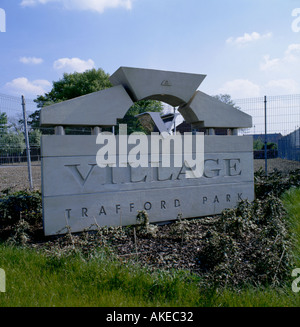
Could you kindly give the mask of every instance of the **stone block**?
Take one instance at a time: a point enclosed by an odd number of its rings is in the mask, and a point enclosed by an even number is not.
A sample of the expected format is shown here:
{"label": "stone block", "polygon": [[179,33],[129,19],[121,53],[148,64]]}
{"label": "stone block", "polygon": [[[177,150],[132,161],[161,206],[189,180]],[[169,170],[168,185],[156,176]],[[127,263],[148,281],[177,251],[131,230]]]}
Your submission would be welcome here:
{"label": "stone block", "polygon": [[175,107],[185,104],[189,101],[206,76],[206,75],[195,74],[176,72],[158,70],[134,68],[125,67],[121,67],[109,78],[113,85],[123,85],[134,102],[145,99],[152,99],[165,102]]}
{"label": "stone block", "polygon": [[197,91],[190,101],[179,108],[179,111],[182,115],[187,123],[196,124],[200,127],[207,128],[247,128],[252,127],[252,117],[237,109],[230,105],[228,105],[202,92]]}
{"label": "stone block", "polygon": [[59,103],[46,107],[41,110],[40,122],[40,126],[112,126],[117,124],[117,119],[123,118],[133,103],[129,96],[123,87],[120,85],[111,88],[96,92]]}
{"label": "stone block", "polygon": [[68,224],[73,232],[81,231],[86,228],[96,229],[96,224],[100,226],[111,226],[136,224],[137,210],[147,210],[151,222],[162,222],[175,220],[180,213],[183,218],[193,218],[218,214],[224,209],[234,207],[240,199],[247,199],[252,201],[254,197],[252,137],[224,136],[206,136],[204,140],[205,159],[203,176],[199,178],[185,178],[186,167],[161,167],[151,166],[151,156],[148,157],[149,167],[140,168],[124,167],[113,167],[99,168],[96,163],[96,153],[100,146],[96,144],[96,136],[42,136],[42,165],[43,211],[45,235],[52,235],[65,233],[64,227]]}

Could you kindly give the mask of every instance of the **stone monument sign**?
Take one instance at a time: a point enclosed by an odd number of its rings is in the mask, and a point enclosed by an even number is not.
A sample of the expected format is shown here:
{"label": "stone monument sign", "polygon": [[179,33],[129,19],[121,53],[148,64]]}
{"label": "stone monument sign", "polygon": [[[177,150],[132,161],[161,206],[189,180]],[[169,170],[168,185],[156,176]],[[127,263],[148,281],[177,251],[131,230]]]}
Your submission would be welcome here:
{"label": "stone monument sign", "polygon": [[[252,117],[197,90],[204,79],[205,75],[122,67],[109,77],[114,87],[46,107],[41,110],[41,126],[55,126],[56,135],[42,135],[42,182],[44,235],[64,234],[67,230],[65,226],[70,226],[72,232],[78,232],[88,228],[93,229],[97,226],[107,226],[130,225],[136,223],[137,211],[145,209],[148,213],[150,222],[164,222],[174,220],[180,215],[184,218],[193,218],[219,214],[223,209],[234,207],[238,201],[245,199],[253,201],[254,195],[252,136],[238,136],[237,129],[252,127]],[[201,147],[197,147],[197,135],[189,135],[191,146],[186,142],[187,138],[177,148],[170,146],[170,158],[153,145],[152,136],[144,136],[145,145],[138,147],[134,141],[138,136],[121,135],[117,137],[101,133],[102,128],[117,125],[117,119],[121,119],[135,102],[145,99],[155,99],[177,107],[187,123],[191,124],[193,130],[201,129],[207,131],[202,139]],[[65,135],[64,130],[68,126],[91,126],[91,135]],[[115,150],[115,154],[106,156],[106,165],[100,166],[98,160],[99,155],[112,137]],[[191,158],[202,158],[202,172],[199,176],[193,172],[192,167],[183,157],[183,153]],[[215,135],[215,128],[229,129],[229,135]],[[133,165],[129,154],[135,153],[142,164]],[[175,142],[180,139],[173,135]],[[168,139],[166,135],[158,137]]]}

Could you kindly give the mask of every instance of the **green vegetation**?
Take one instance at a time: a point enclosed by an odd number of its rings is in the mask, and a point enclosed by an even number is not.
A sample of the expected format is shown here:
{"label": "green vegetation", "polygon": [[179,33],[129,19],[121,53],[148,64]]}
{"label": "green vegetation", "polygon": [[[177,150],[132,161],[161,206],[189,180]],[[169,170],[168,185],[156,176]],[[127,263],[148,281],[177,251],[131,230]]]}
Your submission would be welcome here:
{"label": "green vegetation", "polygon": [[8,126],[7,125],[8,121],[7,114],[3,112],[2,114],[0,111],[0,135],[3,134],[5,134],[7,130]]}
{"label": "green vegetation", "polygon": [[258,139],[253,141],[253,150],[263,150],[264,148],[264,143],[259,137]]}
{"label": "green vegetation", "polygon": [[78,97],[84,95],[102,90],[113,86],[109,80],[109,74],[105,73],[101,68],[99,69],[94,69],[88,70],[82,73],[77,72],[70,74],[64,72],[63,78],[57,81],[53,82],[53,86],[51,91],[42,96],[39,96],[35,101],[37,104],[38,108],[40,108],[56,103],[64,101]]}
{"label": "green vegetation", "polygon": [[[213,220],[203,239],[203,249],[199,252],[195,251],[195,255],[199,260],[202,273],[198,274],[189,271],[152,269],[138,263],[134,258],[129,261],[115,255],[110,245],[111,236],[106,229],[99,229],[96,234],[84,233],[77,235],[67,234],[63,237],[54,238],[43,244],[34,241],[33,225],[39,226],[41,205],[39,193],[20,192],[12,194],[3,194],[0,203],[1,228],[0,259],[0,267],[6,271],[6,293],[0,293],[0,306],[111,306],[115,307],[130,306],[168,306],[213,307],[258,306],[271,307],[300,306],[300,293],[293,293],[291,287],[293,279],[291,275],[293,269],[300,267],[300,202],[299,171],[283,176],[276,171],[268,177],[256,173],[256,193],[259,198],[253,203],[241,202],[237,208],[225,211],[218,219]],[[139,236],[155,237],[157,230],[153,228],[141,211],[136,229]],[[184,236],[190,224],[181,219],[178,224],[182,228],[178,231],[180,238]],[[124,229],[111,230],[119,238],[125,235]],[[14,228],[9,228],[12,223]]]}
{"label": "green vegetation", "polygon": [[20,156],[25,149],[26,148],[25,143],[24,136],[21,131],[18,130],[14,132],[9,128],[11,127],[8,122],[8,118],[5,112],[1,113],[0,111],[0,156],[7,157],[10,155],[17,157]]}
{"label": "green vegetation", "polygon": [[26,148],[25,144],[24,135],[21,133],[7,132],[1,135],[0,136],[0,156],[7,156],[12,154],[15,156],[21,155],[25,149]]}
{"label": "green vegetation", "polygon": [[[65,73],[60,80],[53,82],[52,90],[44,95],[38,97],[34,100],[37,104],[37,108],[42,108],[53,104],[72,99],[81,96],[109,88],[113,86],[109,79],[109,74],[105,73],[101,68],[97,70],[96,69],[88,70],[82,73],[77,73],[77,72],[70,74]],[[136,103],[129,109],[124,118],[119,121],[120,124],[128,124],[128,133],[136,132],[140,131],[145,132],[145,131],[135,116],[144,112],[152,111],[157,112],[163,112],[163,107],[161,102],[152,100],[143,100]],[[30,115],[28,124],[33,128],[40,129],[39,123],[40,119],[40,110],[36,110],[33,114]],[[76,128],[78,134],[84,133],[82,134],[91,133],[89,128]],[[49,129],[40,128],[42,132],[49,133]],[[70,128],[67,128],[65,133],[69,134]],[[71,133],[74,134],[74,128]]]}
{"label": "green vegetation", "polygon": [[[43,95],[39,96],[34,100],[38,109],[30,115],[28,120],[29,132],[29,142],[31,146],[38,149],[40,146],[40,139],[42,134],[54,134],[54,128],[44,127],[40,128],[40,112],[41,108],[57,103],[102,90],[113,87],[109,79],[109,75],[101,69],[97,69],[88,70],[82,73],[76,73],[69,74],[65,73],[61,79],[54,81],[51,91]],[[26,148],[23,130],[23,119],[18,119],[15,117],[7,117],[6,113],[0,111],[0,156],[5,163],[16,162],[20,161]],[[153,100],[143,100],[136,103],[129,109],[124,117],[118,123],[128,125],[128,134],[135,132],[147,132],[139,122],[136,115],[146,112],[163,112],[163,106],[161,102]],[[70,126],[65,129],[66,134],[91,135],[91,127]],[[111,127],[104,127],[103,130],[111,131]],[[116,133],[118,133],[118,127],[116,127]]]}
{"label": "green vegetation", "polygon": [[293,245],[292,249],[294,256],[295,267],[300,268],[300,188],[294,188],[294,187],[285,192],[282,198],[286,209],[288,213],[289,223],[290,223],[291,235],[290,235]]}
{"label": "green vegetation", "polygon": [[150,275],[146,270],[132,265],[126,266],[105,254],[100,252],[88,261],[84,261],[82,257],[75,254],[71,256],[62,257],[53,255],[48,256],[30,249],[24,249],[1,245],[1,266],[6,272],[7,279],[6,294],[0,294],[0,306],[124,306],[168,306],[195,305],[199,299],[199,291],[196,278],[183,273],[170,273],[158,272]]}
{"label": "green vegetation", "polygon": [[[264,146],[265,146],[264,142],[259,138],[258,139],[253,141],[253,150],[257,150],[259,151],[264,150]],[[278,149],[278,145],[277,144],[272,142],[268,142],[267,145],[267,149],[270,150],[276,150]]]}
{"label": "green vegetation", "polygon": [[212,96],[216,99],[228,105],[230,105],[234,107],[235,109],[240,110],[242,109],[236,105],[235,102],[234,102],[229,94],[220,94],[218,95]]}
{"label": "green vegetation", "polygon": [[289,236],[289,228],[286,213],[280,199],[273,196],[269,196],[263,200],[256,199],[252,204],[247,201],[241,201],[236,208],[232,209],[224,210],[220,217],[215,220],[208,229],[207,233],[203,238],[203,246],[200,250],[198,256],[199,263],[204,271],[203,277],[207,278],[209,283],[218,287],[223,286],[242,287],[246,285],[259,285],[263,286],[282,285],[291,273],[290,269],[292,262],[291,242]]}
{"label": "green vegetation", "polygon": [[[161,102],[153,100],[142,100],[140,101],[135,103],[127,112],[123,119],[121,119],[117,122],[120,124],[127,124],[127,133],[128,135],[133,133],[134,132],[142,132],[146,134],[149,134],[146,129],[142,126],[136,117],[138,115],[145,112],[161,112],[162,114],[163,108]],[[118,125],[116,131],[118,134]]]}

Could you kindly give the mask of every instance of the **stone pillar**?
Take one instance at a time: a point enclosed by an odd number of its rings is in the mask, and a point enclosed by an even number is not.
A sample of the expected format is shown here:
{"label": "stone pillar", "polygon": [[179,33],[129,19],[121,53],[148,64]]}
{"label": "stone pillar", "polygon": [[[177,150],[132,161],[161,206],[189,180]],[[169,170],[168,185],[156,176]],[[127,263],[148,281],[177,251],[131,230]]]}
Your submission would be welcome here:
{"label": "stone pillar", "polygon": [[101,133],[102,132],[102,128],[101,128],[98,126],[94,127],[93,126],[91,133],[93,135],[97,135]]}
{"label": "stone pillar", "polygon": [[65,130],[63,126],[56,126],[55,129],[55,135],[65,135]]}
{"label": "stone pillar", "polygon": [[215,135],[215,129],[213,128],[209,128],[208,134],[211,135]]}

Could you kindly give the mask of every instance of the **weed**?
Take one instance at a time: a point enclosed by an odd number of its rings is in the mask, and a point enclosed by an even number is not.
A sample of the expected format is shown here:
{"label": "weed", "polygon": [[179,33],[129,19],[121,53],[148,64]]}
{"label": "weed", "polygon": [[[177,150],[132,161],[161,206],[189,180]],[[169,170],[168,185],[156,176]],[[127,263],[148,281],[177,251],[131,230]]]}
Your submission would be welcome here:
{"label": "weed", "polygon": [[149,218],[148,213],[144,210],[142,211],[138,211],[137,218],[137,223],[136,230],[139,236],[146,237],[156,237],[157,231],[157,226],[149,223]]}

